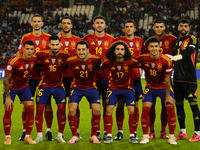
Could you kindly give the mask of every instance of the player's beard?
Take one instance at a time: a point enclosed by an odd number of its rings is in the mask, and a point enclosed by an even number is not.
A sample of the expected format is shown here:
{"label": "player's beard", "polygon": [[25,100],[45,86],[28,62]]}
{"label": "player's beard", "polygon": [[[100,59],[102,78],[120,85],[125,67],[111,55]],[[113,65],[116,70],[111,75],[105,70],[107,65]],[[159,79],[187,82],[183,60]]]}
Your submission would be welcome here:
{"label": "player's beard", "polygon": [[121,54],[117,54],[116,57],[116,58],[120,59],[124,57],[125,56]]}
{"label": "player's beard", "polygon": [[67,31],[62,29],[62,30],[64,33],[68,33],[71,32],[71,29],[67,30]]}
{"label": "player's beard", "polygon": [[185,32],[186,33],[182,33],[183,29],[182,31],[179,31],[179,34],[183,37],[187,35],[188,33],[189,32],[184,30]]}
{"label": "player's beard", "polygon": [[[58,55],[59,50],[58,49],[55,49],[51,50],[52,53],[56,55],[57,53]],[[58,51],[53,51],[56,50]]]}
{"label": "player's beard", "polygon": [[96,29],[96,30],[98,33],[102,33],[104,30],[105,29],[99,30]]}
{"label": "player's beard", "polygon": [[37,31],[41,30],[41,26],[40,28],[34,28],[35,31]]}

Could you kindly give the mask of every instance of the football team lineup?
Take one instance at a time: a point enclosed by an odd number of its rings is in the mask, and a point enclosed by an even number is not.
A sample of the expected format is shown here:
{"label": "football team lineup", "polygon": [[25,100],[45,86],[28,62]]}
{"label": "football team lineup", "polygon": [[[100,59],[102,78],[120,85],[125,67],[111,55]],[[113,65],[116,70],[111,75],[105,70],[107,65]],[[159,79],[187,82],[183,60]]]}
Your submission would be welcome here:
{"label": "football team lineup", "polygon": [[[23,131],[19,141],[24,141],[29,144],[38,144],[42,142],[44,137],[49,141],[57,140],[58,143],[66,143],[64,131],[67,119],[72,136],[67,143],[74,144],[83,139],[80,132],[80,118],[82,114],[79,104],[83,97],[89,102],[91,111],[91,133],[89,141],[94,144],[100,144],[102,139],[104,144],[111,144],[113,140],[120,141],[125,138],[132,144],[139,143],[145,145],[158,136],[162,139],[166,139],[166,143],[170,145],[176,145],[181,140],[187,139],[188,135],[191,137],[188,142],[196,142],[200,140],[199,129],[199,110],[197,100],[197,85],[196,70],[197,48],[197,42],[196,38],[189,35],[189,21],[185,19],[181,19],[178,23],[179,38],[164,33],[165,27],[165,20],[159,19],[154,22],[154,30],[156,35],[150,38],[144,43],[142,38],[134,36],[135,28],[135,24],[133,20],[129,19],[124,22],[124,27],[125,37],[119,37],[115,39],[104,31],[106,19],[102,16],[95,16],[93,26],[95,31],[87,35],[82,39],[71,34],[72,22],[70,17],[64,17],[61,24],[62,32],[57,35],[50,35],[41,31],[43,23],[40,15],[37,14],[33,16],[31,24],[33,31],[24,35],[21,40],[18,52],[15,56],[10,59],[7,65],[3,81],[3,100],[5,112],[3,118],[3,124],[5,135],[5,140],[4,145],[11,145],[11,115],[13,111],[15,98],[17,94],[24,107],[20,109],[22,113]],[[187,131],[193,132],[192,136],[186,132],[186,126],[184,104],[184,99],[188,100],[193,114],[194,132],[187,128]],[[159,136],[155,134],[155,120],[156,116],[155,103],[158,96],[161,101],[161,128]],[[57,135],[53,139],[52,132],[52,123],[55,107],[57,107]],[[116,113],[117,136],[113,137],[112,133],[114,121],[113,120],[113,109]],[[34,125],[36,128],[37,135],[34,141],[31,135]],[[43,136],[43,113],[46,123],[46,129],[45,136]],[[125,131],[124,126],[125,111],[128,118],[128,123]],[[180,128],[179,133],[174,133],[178,121]],[[140,81],[144,77],[144,72],[145,74],[146,85]],[[173,90],[171,87],[171,77],[173,71]],[[54,99],[56,104],[52,110],[52,103]],[[139,122],[141,124],[140,131],[137,130]],[[143,69],[142,74],[139,68]],[[123,109],[125,104],[127,109]]]}

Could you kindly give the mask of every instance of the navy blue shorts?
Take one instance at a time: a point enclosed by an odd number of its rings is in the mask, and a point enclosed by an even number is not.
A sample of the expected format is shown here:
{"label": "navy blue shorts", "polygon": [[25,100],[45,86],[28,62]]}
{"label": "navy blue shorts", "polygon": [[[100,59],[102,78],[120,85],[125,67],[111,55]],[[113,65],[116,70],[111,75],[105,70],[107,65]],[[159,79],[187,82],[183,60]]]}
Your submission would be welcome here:
{"label": "navy blue shorts", "polygon": [[143,98],[143,91],[141,83],[141,82],[140,78],[139,80],[133,80],[134,85],[135,95],[136,101],[138,101]]}
{"label": "navy blue shorts", "polygon": [[123,99],[125,102],[127,106],[135,106],[135,94],[133,90],[133,89],[122,90],[118,90],[108,89],[107,94],[106,105],[115,105],[119,97],[123,97]]}
{"label": "navy blue shorts", "polygon": [[66,93],[66,97],[69,97],[69,95],[71,84],[71,80],[73,79],[63,79],[63,83],[65,88]]}
{"label": "navy blue shorts", "polygon": [[[145,86],[144,95],[143,93],[144,99],[143,97],[143,102],[150,102],[154,103],[154,102],[156,99],[156,97],[160,97],[163,103],[165,104],[166,94],[166,89],[154,89],[146,87]],[[170,91],[170,96],[174,99],[175,99],[174,94],[171,88]],[[169,103],[168,103],[166,104],[171,104]]]}
{"label": "navy blue shorts", "polygon": [[51,95],[53,96],[56,102],[56,104],[66,104],[66,96],[65,91],[63,87],[63,86],[54,87],[50,88],[46,88],[41,86],[37,89],[36,104],[46,104],[48,100]]}
{"label": "navy blue shorts", "polygon": [[[14,102],[16,96],[17,94],[21,102],[26,101],[33,101],[33,97],[31,92],[29,86],[26,87],[22,89],[16,90],[18,89],[10,89],[10,95],[13,102]],[[3,104],[5,104],[5,100],[6,96],[5,97],[5,92],[3,92]]]}
{"label": "navy blue shorts", "polygon": [[69,102],[67,103],[79,103],[83,96],[85,96],[90,104],[95,103],[100,104],[100,100],[99,95],[97,89],[93,88],[89,89],[85,89],[71,88],[70,93]]}

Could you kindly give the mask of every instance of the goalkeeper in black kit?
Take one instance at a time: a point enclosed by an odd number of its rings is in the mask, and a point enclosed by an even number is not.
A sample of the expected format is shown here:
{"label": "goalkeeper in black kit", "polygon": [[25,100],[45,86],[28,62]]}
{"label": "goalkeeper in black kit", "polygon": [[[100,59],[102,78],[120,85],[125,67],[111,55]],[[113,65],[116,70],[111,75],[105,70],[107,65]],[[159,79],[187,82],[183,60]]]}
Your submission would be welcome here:
{"label": "goalkeeper in black kit", "polygon": [[174,61],[174,92],[176,101],[177,115],[180,126],[180,130],[179,134],[174,138],[177,140],[187,138],[185,123],[184,99],[184,98],[188,100],[192,111],[193,113],[194,127],[195,127],[193,135],[191,139],[189,139],[189,142],[193,142],[198,141],[200,140],[199,131],[199,109],[197,103],[197,92],[198,88],[197,87],[196,66],[197,58],[198,46],[197,39],[194,37],[189,35],[190,28],[189,24],[190,24],[188,20],[182,18],[179,22],[178,29],[180,37],[177,39],[174,50],[174,56],[170,57],[172,58],[170,59]]}

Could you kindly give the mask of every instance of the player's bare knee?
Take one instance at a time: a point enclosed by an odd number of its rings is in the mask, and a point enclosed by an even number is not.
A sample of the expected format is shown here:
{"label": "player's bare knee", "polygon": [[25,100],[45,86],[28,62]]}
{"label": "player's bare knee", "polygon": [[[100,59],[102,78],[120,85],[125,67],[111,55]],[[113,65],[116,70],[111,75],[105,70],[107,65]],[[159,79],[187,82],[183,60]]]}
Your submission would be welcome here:
{"label": "player's bare knee", "polygon": [[135,109],[134,106],[127,106],[128,110],[128,114],[133,115],[135,113]]}
{"label": "player's bare knee", "polygon": [[114,106],[112,105],[108,105],[110,106],[106,106],[106,115],[108,116],[112,115],[113,110]]}

